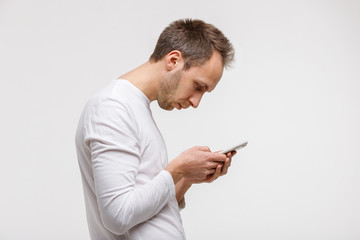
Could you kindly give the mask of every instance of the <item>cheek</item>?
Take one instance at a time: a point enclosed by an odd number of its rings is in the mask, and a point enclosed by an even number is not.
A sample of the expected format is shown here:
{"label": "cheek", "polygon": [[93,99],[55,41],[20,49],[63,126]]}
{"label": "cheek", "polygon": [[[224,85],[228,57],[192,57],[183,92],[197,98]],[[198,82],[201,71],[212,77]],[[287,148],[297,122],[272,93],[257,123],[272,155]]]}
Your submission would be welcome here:
{"label": "cheek", "polygon": [[187,100],[196,95],[196,92],[191,89],[188,89],[184,91],[185,92],[182,92],[181,96],[180,94],[178,99],[185,100]]}
{"label": "cheek", "polygon": [[190,98],[194,93],[194,89],[193,86],[185,85],[180,85],[175,94],[175,99],[177,100],[181,100]]}
{"label": "cheek", "polygon": [[189,98],[189,96],[192,96],[196,94],[200,92],[196,90],[196,87],[194,82],[192,80],[186,87],[186,92]]}

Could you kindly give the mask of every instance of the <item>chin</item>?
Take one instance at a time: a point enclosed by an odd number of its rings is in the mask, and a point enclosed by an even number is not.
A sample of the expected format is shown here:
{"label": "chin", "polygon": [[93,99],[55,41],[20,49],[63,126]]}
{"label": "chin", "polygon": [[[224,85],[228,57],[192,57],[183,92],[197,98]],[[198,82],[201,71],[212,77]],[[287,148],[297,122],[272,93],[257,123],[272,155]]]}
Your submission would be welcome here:
{"label": "chin", "polygon": [[163,109],[169,111],[171,111],[175,108],[171,105],[167,105],[161,104],[158,102],[159,107]]}

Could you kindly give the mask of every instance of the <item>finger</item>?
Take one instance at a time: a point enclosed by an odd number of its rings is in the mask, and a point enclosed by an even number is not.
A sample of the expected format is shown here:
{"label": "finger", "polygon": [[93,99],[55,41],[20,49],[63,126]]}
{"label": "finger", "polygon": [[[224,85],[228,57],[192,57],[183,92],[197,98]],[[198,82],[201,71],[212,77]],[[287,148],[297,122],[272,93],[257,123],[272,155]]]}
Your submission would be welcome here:
{"label": "finger", "polygon": [[227,158],[224,164],[224,166],[221,171],[221,174],[220,175],[222,176],[226,174],[227,174],[227,172],[231,162],[231,159]]}
{"label": "finger", "polygon": [[216,172],[217,168],[210,168],[212,169],[208,169],[205,173],[204,171],[204,175],[207,175],[205,176],[213,174]]}
{"label": "finger", "polygon": [[[229,167],[231,164],[233,155],[232,153],[230,157],[228,157],[229,159]],[[235,153],[236,155],[236,152]]]}
{"label": "finger", "polygon": [[226,159],[226,155],[224,154],[219,153],[215,152],[213,154],[212,152],[209,156],[209,160],[217,162],[224,162]]}
{"label": "finger", "polygon": [[232,151],[232,152],[227,153],[227,157],[231,158],[232,157],[237,153],[236,151]]}
{"label": "finger", "polygon": [[212,162],[208,162],[208,169],[214,169],[214,171],[217,167],[219,165],[223,166],[224,164],[224,162],[216,162],[210,161]]}
{"label": "finger", "polygon": [[221,172],[221,167],[222,169],[221,165],[218,165],[214,174],[210,176],[210,179],[209,177],[208,182],[212,182],[218,178],[220,176]]}

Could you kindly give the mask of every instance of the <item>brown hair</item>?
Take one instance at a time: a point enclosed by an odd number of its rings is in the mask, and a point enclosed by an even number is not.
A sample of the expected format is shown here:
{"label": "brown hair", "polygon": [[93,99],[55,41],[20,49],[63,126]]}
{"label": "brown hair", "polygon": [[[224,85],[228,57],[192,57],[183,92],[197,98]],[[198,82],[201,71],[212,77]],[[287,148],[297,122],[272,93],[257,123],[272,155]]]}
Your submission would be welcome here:
{"label": "brown hair", "polygon": [[184,70],[188,69],[192,66],[204,64],[212,55],[214,50],[218,51],[221,54],[223,62],[223,66],[226,67],[230,65],[234,58],[234,50],[232,45],[228,39],[224,35],[221,31],[211,24],[206,23],[201,20],[195,19],[181,19],[171,23],[168,27],[166,27],[159,37],[154,51],[150,57],[150,61],[154,61],[156,62],[160,60],[169,53],[174,50],[177,50],[181,52],[185,62]]}

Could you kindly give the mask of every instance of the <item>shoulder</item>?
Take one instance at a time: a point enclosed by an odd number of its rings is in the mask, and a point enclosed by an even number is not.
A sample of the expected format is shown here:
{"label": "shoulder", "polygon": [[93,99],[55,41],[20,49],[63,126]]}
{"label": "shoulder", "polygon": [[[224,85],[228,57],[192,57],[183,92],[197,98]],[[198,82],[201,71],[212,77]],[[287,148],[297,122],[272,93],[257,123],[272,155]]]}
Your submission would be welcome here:
{"label": "shoulder", "polygon": [[131,112],[131,105],[130,103],[131,99],[127,95],[126,87],[123,87],[124,84],[120,84],[116,81],[112,81],[90,98],[85,107],[85,111],[91,116],[109,116],[121,113],[125,114]]}

